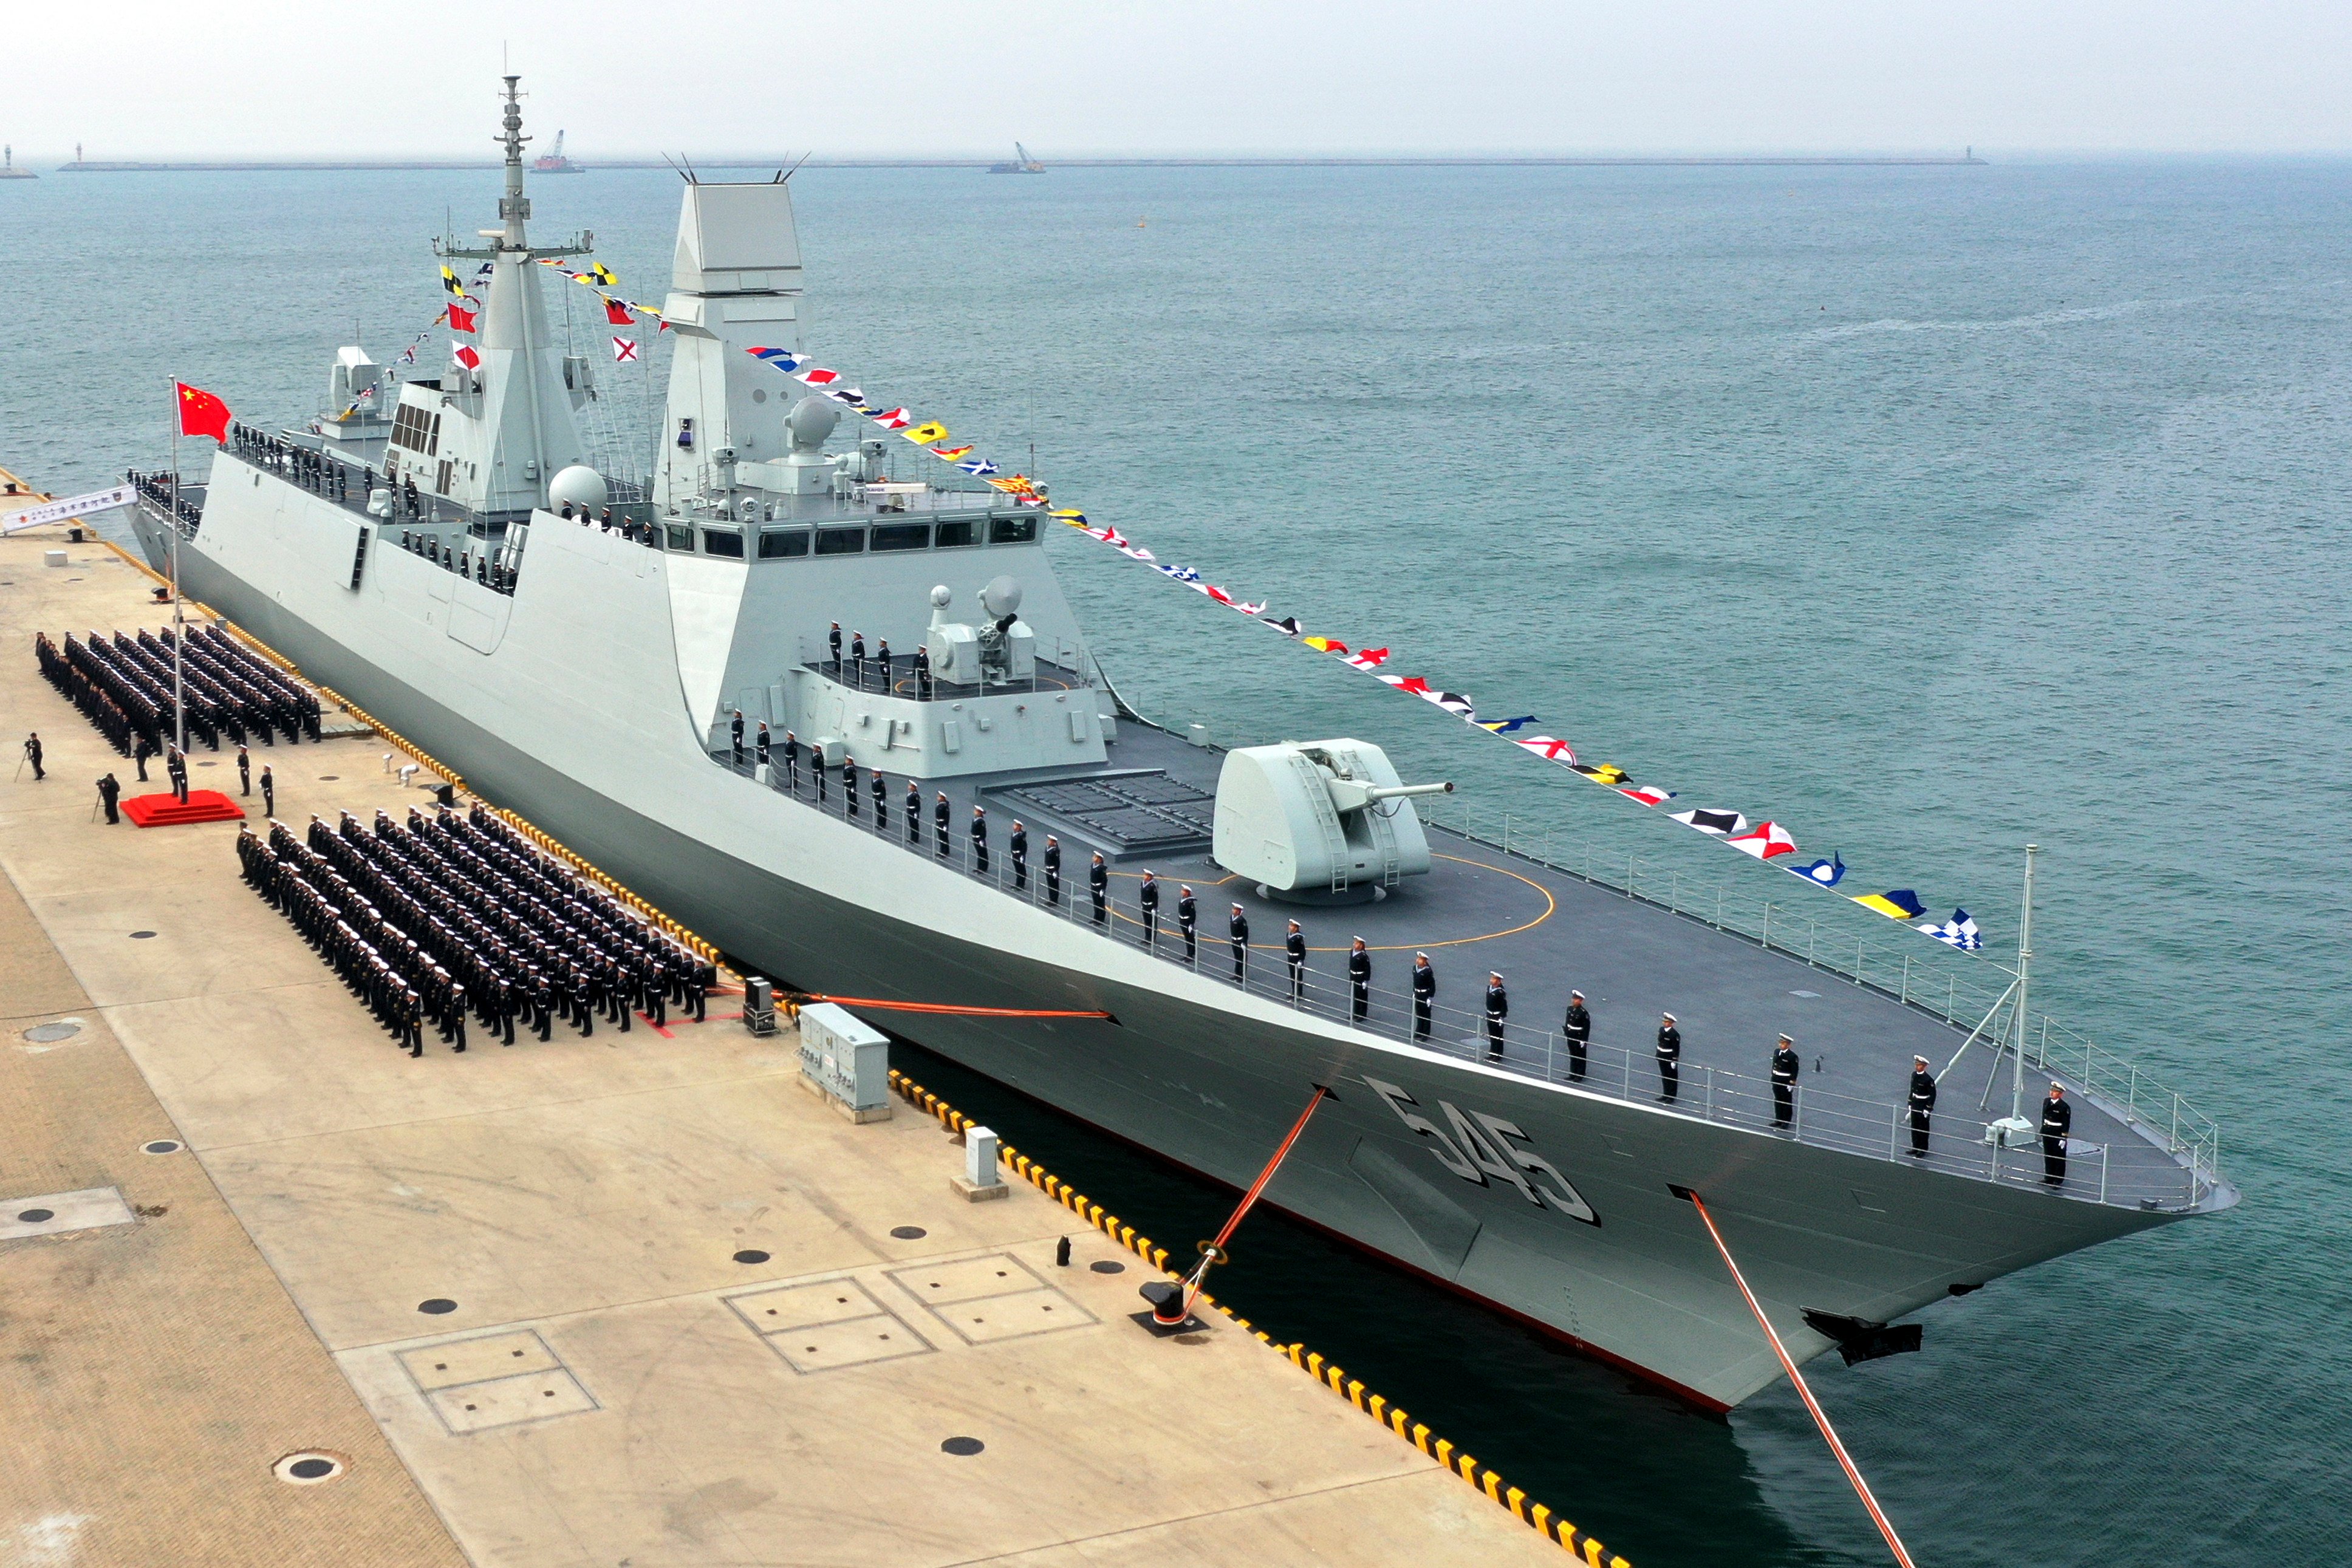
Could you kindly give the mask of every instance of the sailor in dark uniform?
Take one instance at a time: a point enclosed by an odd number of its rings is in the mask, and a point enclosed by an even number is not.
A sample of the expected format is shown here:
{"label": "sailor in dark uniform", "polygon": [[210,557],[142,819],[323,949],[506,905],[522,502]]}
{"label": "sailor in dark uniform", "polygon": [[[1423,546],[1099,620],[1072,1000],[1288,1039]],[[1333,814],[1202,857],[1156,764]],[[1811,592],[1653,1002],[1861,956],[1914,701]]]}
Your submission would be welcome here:
{"label": "sailor in dark uniform", "polygon": [[118,801],[121,787],[110,771],[98,779],[96,784],[105,812],[109,824],[120,824]]}
{"label": "sailor in dark uniform", "polygon": [[989,834],[984,806],[975,803],[969,830],[972,846],[973,864],[980,874],[984,876],[990,872],[990,855]]}
{"label": "sailor in dark uniform", "polygon": [[143,731],[137,737],[132,752],[138,781],[145,782],[150,780],[146,770],[147,761],[155,755],[154,744]]}
{"label": "sailor in dark uniform", "polygon": [[834,674],[838,679],[842,667],[843,639],[840,623],[836,621],[831,623],[828,638],[831,663]]}
{"label": "sailor in dark uniform", "polygon": [[932,816],[935,834],[936,853],[939,858],[947,858],[950,852],[950,830],[951,814],[949,800],[944,791],[939,791],[936,795]]}
{"label": "sailor in dark uniform", "polygon": [[859,775],[853,758],[845,751],[841,765],[841,779],[845,796],[846,820],[855,821],[860,817]]}
{"label": "sailor in dark uniform", "polygon": [[1508,1009],[1507,994],[1500,972],[1490,972],[1485,997],[1485,1022],[1488,1061],[1501,1061],[1504,1054],[1504,1024]]}
{"label": "sailor in dark uniform", "polygon": [[237,752],[236,764],[240,779],[240,795],[249,797],[251,793],[251,762],[248,748],[243,744],[239,744]]}
{"label": "sailor in dark uniform", "polygon": [[1412,1039],[1417,1042],[1426,1040],[1431,1033],[1433,1007],[1436,986],[1433,969],[1427,954],[1416,953],[1411,981],[1413,1013]]}
{"label": "sailor in dark uniform", "polygon": [[783,755],[787,792],[797,792],[797,773],[801,747],[794,732],[788,728],[785,735]]}
{"label": "sailor in dark uniform", "polygon": [[1358,936],[1353,938],[1348,959],[1348,972],[1351,995],[1351,1019],[1360,1025],[1368,1019],[1371,970],[1371,962],[1364,937]]}
{"label": "sailor in dark uniform", "polygon": [[1049,905],[1058,909],[1061,900],[1061,873],[1062,852],[1056,836],[1048,833],[1043,852],[1043,862],[1045,890]]}
{"label": "sailor in dark uniform", "polygon": [[759,768],[765,768],[770,766],[772,758],[772,738],[768,724],[765,720],[758,722],[755,742],[755,762]]}
{"label": "sailor in dark uniform", "polygon": [[538,1040],[544,1042],[551,1039],[554,995],[545,976],[535,971],[533,975],[533,990],[531,999],[533,1013],[533,1027]]}
{"label": "sailor in dark uniform", "polygon": [[189,792],[187,768],[184,754],[174,745],[167,752],[166,769],[173,792],[182,804],[188,803]]}
{"label": "sailor in dark uniform", "polygon": [[2071,1127],[2071,1104],[2065,1101],[2063,1084],[2053,1081],[2042,1110],[2040,1129],[2045,1161],[2045,1184],[2053,1187],[2062,1186],[2066,1177],[2067,1165],[2066,1138]]}
{"label": "sailor in dark uniform", "polygon": [[919,788],[916,780],[910,777],[908,782],[904,801],[907,840],[909,844],[919,846],[921,839],[922,815]]}
{"label": "sailor in dark uniform", "polygon": [[1776,1129],[1789,1127],[1792,1122],[1795,1091],[1801,1065],[1790,1035],[1779,1035],[1776,1048],[1770,1058],[1770,1076],[1774,1103],[1774,1125]]}
{"label": "sailor in dark uniform", "polygon": [[887,638],[879,638],[877,642],[875,658],[880,689],[887,695],[891,690],[890,670],[891,655]]}
{"label": "sailor in dark uniform", "polygon": [[815,800],[821,806],[826,803],[828,797],[828,773],[823,745],[814,743],[810,748],[810,762],[812,777],[815,789]]}
{"label": "sailor in dark uniform", "polygon": [[1244,982],[1249,934],[1249,926],[1243,905],[1238,902],[1232,904],[1229,922],[1229,935],[1234,969],[1234,978],[1237,984]]}
{"label": "sailor in dark uniform", "polygon": [[1591,1028],[1591,1020],[1581,990],[1572,990],[1564,1017],[1562,1031],[1569,1053],[1570,1082],[1581,1082],[1585,1076]]}
{"label": "sailor in dark uniform", "polygon": [[1911,1134],[1911,1154],[1916,1157],[1924,1156],[1928,1149],[1932,1112],[1936,1103],[1938,1086],[1929,1069],[1928,1058],[1915,1055],[1908,1096]]}
{"label": "sailor in dark uniform", "polygon": [[1196,967],[1197,945],[1197,909],[1193,891],[1189,885],[1181,885],[1176,906],[1176,916],[1185,946],[1185,959],[1188,966]]}
{"label": "sailor in dark uniform", "polygon": [[1292,1001],[1295,1007],[1303,1006],[1307,946],[1301,925],[1297,919],[1287,921],[1284,945]]}
{"label": "sailor in dark uniform", "polygon": [[730,725],[731,758],[733,765],[740,768],[744,759],[745,720],[742,711],[739,708],[733,710]]}
{"label": "sailor in dark uniform", "polygon": [[265,764],[262,768],[259,781],[263,795],[266,817],[275,817],[274,796],[274,778],[270,765]]}
{"label": "sailor in dark uniform", "polygon": [[1139,897],[1143,930],[1143,944],[1148,950],[1156,950],[1157,914],[1160,902],[1160,891],[1154,873],[1147,868],[1143,873]]}
{"label": "sailor in dark uniform", "polygon": [[929,701],[931,695],[931,667],[926,645],[919,644],[912,660],[917,685],[919,700]]}
{"label": "sailor in dark uniform", "polygon": [[1017,818],[1013,822],[1009,840],[1009,848],[1013,875],[1013,887],[1017,892],[1027,888],[1027,836],[1024,824]]}
{"label": "sailor in dark uniform", "polygon": [[44,748],[37,732],[30,732],[22,747],[26,758],[33,768],[37,781],[45,779],[44,758]]}
{"label": "sailor in dark uniform", "polygon": [[714,968],[706,963],[697,959],[689,967],[686,982],[687,1005],[691,1007],[697,1024],[705,1022],[708,992],[716,977]]}
{"label": "sailor in dark uniform", "polygon": [[866,650],[862,632],[853,631],[850,647],[852,684],[862,690]]}
{"label": "sailor in dark uniform", "polygon": [[871,793],[874,804],[875,823],[877,833],[887,833],[888,830],[887,813],[888,802],[886,791],[887,780],[882,771],[877,768],[870,774]]}
{"label": "sailor in dark uniform", "polygon": [[1663,1014],[1655,1048],[1661,1090],[1658,1099],[1671,1104],[1678,1098],[1681,1039],[1675,1016],[1668,1012]]}
{"label": "sailor in dark uniform", "polygon": [[1089,893],[1094,922],[1098,927],[1108,925],[1108,866],[1103,855],[1098,851],[1093,852],[1088,870]]}

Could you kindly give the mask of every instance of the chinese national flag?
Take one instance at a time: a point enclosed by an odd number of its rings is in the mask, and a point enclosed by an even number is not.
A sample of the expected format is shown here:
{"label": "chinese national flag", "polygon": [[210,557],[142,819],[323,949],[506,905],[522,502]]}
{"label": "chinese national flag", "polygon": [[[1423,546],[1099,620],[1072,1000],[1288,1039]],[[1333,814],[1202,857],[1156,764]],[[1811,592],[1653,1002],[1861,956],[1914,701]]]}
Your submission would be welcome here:
{"label": "chinese national flag", "polygon": [[446,316],[448,325],[457,330],[469,333],[477,331],[478,312],[467,310],[453,302],[446,308]]}
{"label": "chinese national flag", "polygon": [[180,430],[183,434],[209,436],[225,444],[232,415],[228,406],[214,393],[184,384],[174,382],[179,402]]}
{"label": "chinese national flag", "polygon": [[608,298],[604,302],[610,325],[633,326],[635,319],[628,308],[618,301]]}

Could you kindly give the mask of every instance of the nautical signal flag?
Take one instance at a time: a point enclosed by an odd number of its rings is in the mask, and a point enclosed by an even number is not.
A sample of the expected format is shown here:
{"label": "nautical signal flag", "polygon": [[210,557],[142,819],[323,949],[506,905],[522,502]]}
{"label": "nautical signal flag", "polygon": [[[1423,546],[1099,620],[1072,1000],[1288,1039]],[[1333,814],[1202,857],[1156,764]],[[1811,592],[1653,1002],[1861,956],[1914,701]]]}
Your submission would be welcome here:
{"label": "nautical signal flag", "polygon": [[626,362],[636,361],[638,357],[638,345],[634,340],[614,335],[612,340],[615,362]]}
{"label": "nautical signal flag", "polygon": [[905,406],[895,409],[872,413],[869,417],[887,430],[903,431],[912,423],[910,413]]}
{"label": "nautical signal flag", "polygon": [[211,392],[175,382],[181,434],[193,436],[205,434],[225,445],[232,413],[224,401]]}
{"label": "nautical signal flag", "polygon": [[626,303],[607,298],[604,302],[607,312],[608,323],[614,325],[631,326],[635,324],[634,314]]}
{"label": "nautical signal flag", "polygon": [[1744,814],[1735,811],[1706,810],[1695,810],[1671,814],[1673,819],[1703,832],[1718,837],[1727,837],[1747,831],[1749,825]]}
{"label": "nautical signal flag", "polygon": [[1350,651],[1347,645],[1336,640],[1318,636],[1302,638],[1305,645],[1329,653],[1346,655]]}
{"label": "nautical signal flag", "polygon": [[1360,650],[1346,657],[1343,662],[1358,669],[1368,671],[1375,669],[1385,662],[1390,654],[1390,649],[1383,647],[1379,649]]}
{"label": "nautical signal flag", "polygon": [[1834,852],[1832,858],[1816,861],[1801,867],[1793,866],[1786,869],[1826,887],[1834,887],[1842,879],[1845,871],[1841,859]]}
{"label": "nautical signal flag", "polygon": [[445,264],[440,268],[445,290],[454,298],[462,298],[467,297],[464,286],[451,268]]}
{"label": "nautical signal flag", "polygon": [[1274,628],[1287,637],[1296,638],[1300,635],[1301,626],[1296,617],[1262,617],[1263,622]]}
{"label": "nautical signal flag", "polygon": [[1598,782],[1613,787],[1631,782],[1630,775],[1619,766],[1612,764],[1590,765],[1574,764],[1573,770]]}
{"label": "nautical signal flag", "polygon": [[797,378],[812,387],[821,388],[829,386],[840,379],[839,372],[821,367],[813,367],[798,373]]}
{"label": "nautical signal flag", "polygon": [[1540,757],[1572,767],[1577,761],[1569,742],[1546,736],[1537,736],[1517,740],[1514,743]]}
{"label": "nautical signal flag", "polygon": [[[929,448],[933,455],[946,461],[952,462],[968,455],[973,449],[971,445],[951,448],[940,447]],[[909,439],[914,439],[917,433],[909,431],[907,434]]]}
{"label": "nautical signal flag", "polygon": [[1639,786],[1618,787],[1618,792],[1646,806],[1654,807],[1675,797],[1676,792],[1654,787]]}
{"label": "nautical signal flag", "polygon": [[788,374],[797,373],[808,361],[806,357],[781,348],[759,346],[746,348],[747,353]]}
{"label": "nautical signal flag", "polygon": [[609,268],[600,262],[591,264],[590,274],[595,281],[607,287],[617,287],[618,278]]}
{"label": "nautical signal flag", "polygon": [[1981,933],[1976,923],[1964,908],[1956,908],[1952,919],[1939,925],[1930,922],[1918,925],[1914,928],[1963,950],[1979,950],[1982,945]]}
{"label": "nautical signal flag", "polygon": [[[950,434],[947,426],[936,422],[925,422],[901,433],[908,441],[926,445],[945,442]],[[960,452],[969,452],[971,448],[964,447]]]}
{"label": "nautical signal flag", "polygon": [[469,345],[455,344],[453,348],[453,356],[457,363],[469,371],[478,370],[482,361],[478,351]]}
{"label": "nautical signal flag", "polygon": [[999,473],[998,467],[992,462],[984,458],[976,457],[960,462],[955,465],[962,472],[976,476],[983,476]]}
{"label": "nautical signal flag", "polygon": [[1733,847],[1761,860],[1769,860],[1779,856],[1796,852],[1797,845],[1789,834],[1773,822],[1766,821],[1746,832],[1734,834],[1726,841]]}
{"label": "nautical signal flag", "polygon": [[1536,716],[1528,715],[1498,721],[1479,721],[1479,727],[1497,734],[1508,735],[1536,721]]}
{"label": "nautical signal flag", "polygon": [[454,329],[464,332],[472,333],[478,330],[478,312],[467,310],[454,301],[446,308],[445,317],[447,324]]}
{"label": "nautical signal flag", "polygon": [[1926,911],[1914,890],[1897,889],[1884,894],[1855,896],[1853,902],[1893,918],[1904,920],[1916,920],[1925,915]]}

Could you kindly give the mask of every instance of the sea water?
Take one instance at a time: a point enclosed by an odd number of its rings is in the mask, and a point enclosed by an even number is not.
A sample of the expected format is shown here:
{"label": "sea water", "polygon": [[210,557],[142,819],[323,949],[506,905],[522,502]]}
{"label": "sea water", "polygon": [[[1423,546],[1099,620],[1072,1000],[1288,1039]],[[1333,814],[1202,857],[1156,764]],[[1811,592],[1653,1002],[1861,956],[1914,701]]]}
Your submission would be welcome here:
{"label": "sea water", "polygon": [[[1845,893],[1916,887],[1937,917],[1967,906],[1999,955],[2014,947],[2022,844],[2040,843],[2035,1000],[2217,1117],[2241,1207],[2053,1261],[1924,1312],[1924,1353],[1810,1375],[1919,1558],[1939,1563],[2157,1564],[2220,1554],[2286,1565],[2337,1561],[2352,1538],[2352,1303],[2346,1044],[2352,579],[2352,164],[2152,161],[1921,169],[1062,170],[1016,180],[962,171],[803,171],[793,178],[810,280],[807,344],[883,405],[905,403],[1173,562],[1510,716],[1703,805],[1768,818],[1851,867]],[[446,362],[432,235],[492,224],[494,173],[64,174],[0,186],[0,462],[61,494],[164,463],[174,375],[270,426],[314,417],[339,344]],[[1280,1338],[1299,1338],[1640,1564],[1880,1563],[1885,1554],[1790,1390],[1777,1386],[1719,1422],[1261,1210],[1240,1233],[1218,1292]],[[1455,779],[1470,810],[1755,890],[1835,925],[1853,907],[1738,857],[1062,530],[1055,564],[1120,692],[1143,714],[1236,743],[1344,734],[1378,738],[1409,778]],[[906,1063],[1076,1184],[1179,1250],[1221,1219],[1230,1197],[938,1061]],[[541,244],[587,226],[628,296],[661,302],[679,193],[670,172],[594,172],[533,184]],[[656,436],[643,398],[665,345],[640,328],[646,364],[616,365],[598,302],[566,284],[551,295],[558,321],[604,377],[596,428],[616,462],[644,466]],[[1574,971],[1509,977],[1523,1014],[1556,1009]]]}

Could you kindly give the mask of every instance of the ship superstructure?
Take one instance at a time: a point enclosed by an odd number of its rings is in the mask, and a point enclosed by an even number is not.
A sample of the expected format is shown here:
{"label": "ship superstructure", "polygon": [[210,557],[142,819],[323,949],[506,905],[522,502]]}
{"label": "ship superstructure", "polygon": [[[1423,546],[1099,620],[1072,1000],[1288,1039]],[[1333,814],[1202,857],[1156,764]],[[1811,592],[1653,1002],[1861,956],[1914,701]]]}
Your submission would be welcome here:
{"label": "ship superstructure", "polygon": [[[1719,1409],[1770,1383],[1779,1369],[1680,1189],[1700,1190],[1795,1354],[1867,1344],[1878,1324],[2045,1258],[2234,1202],[2207,1130],[2087,1052],[2079,1070],[2015,1027],[2004,1058],[1932,966],[1853,969],[1764,929],[1557,853],[1425,816],[1444,781],[1402,779],[1375,741],[1340,737],[1226,752],[1146,723],[1119,701],[1053,575],[1035,497],[895,477],[888,438],[748,350],[800,350],[803,263],[788,183],[686,184],[666,319],[677,339],[651,494],[619,501],[585,455],[573,413],[583,389],[544,327],[536,258],[588,247],[532,248],[511,79],[501,225],[458,255],[489,263],[479,365],[401,384],[380,473],[320,435],[240,429],[177,524],[185,588],[766,976],[837,994],[1109,1012],[1115,1022],[893,1015],[919,1043],[1222,1181],[1246,1183],[1318,1083],[1334,1090],[1268,1194],[1295,1213]],[[2074,1153],[2063,1185],[1997,1130],[2021,1047],[2029,1092],[2061,1071],[2075,1093]],[[1914,1052],[1952,1071],[1927,1154],[1913,1156],[1900,1102]],[[1804,1041],[1793,1124],[1778,1123],[1763,1056],[1780,1030]],[[1686,1041],[1677,1093],[1664,1099],[1649,1038],[1668,1009]],[[1573,983],[1600,1021],[1582,1054],[1551,1027]],[[1489,1030],[1476,1002],[1487,969],[1515,976],[1513,1016]],[[1417,1013],[1407,973],[1418,951],[1438,955],[1445,984]],[[174,521],[149,507],[139,528],[160,564]],[[1373,981],[1353,988],[1344,950],[1361,934]],[[1192,887],[1200,917],[1190,940],[1177,927],[1179,888]],[[1283,950],[1294,917],[1311,949],[1295,968]]]}

